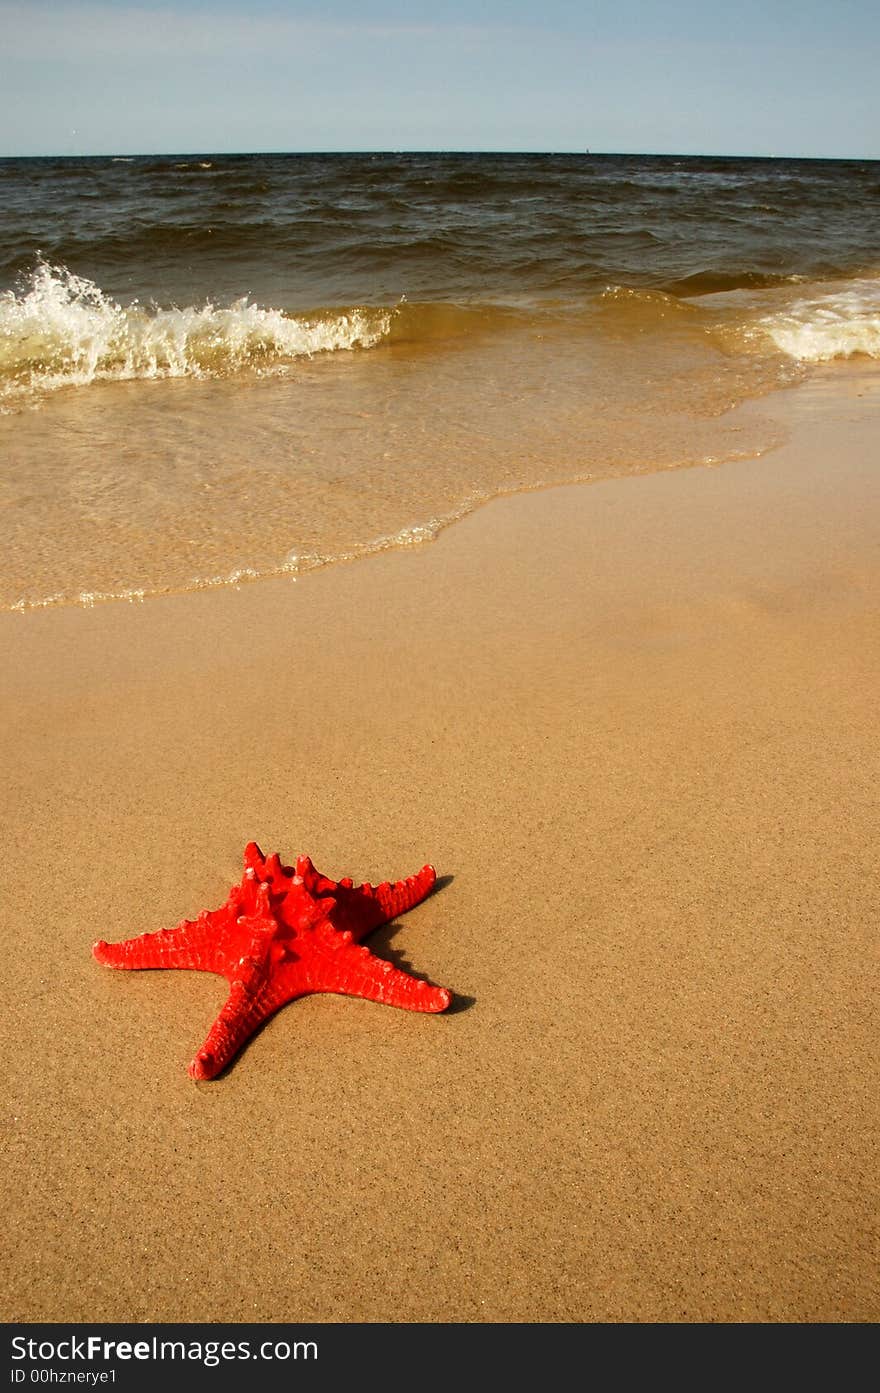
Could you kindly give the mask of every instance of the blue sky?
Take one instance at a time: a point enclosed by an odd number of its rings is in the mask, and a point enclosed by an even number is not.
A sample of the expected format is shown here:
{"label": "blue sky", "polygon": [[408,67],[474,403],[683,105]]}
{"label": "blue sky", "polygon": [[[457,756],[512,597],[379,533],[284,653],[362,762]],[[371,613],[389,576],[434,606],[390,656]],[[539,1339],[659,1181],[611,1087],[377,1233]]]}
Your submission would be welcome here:
{"label": "blue sky", "polygon": [[533,0],[435,0],[328,0],[313,4],[279,0],[0,0],[0,155],[284,150],[571,150],[880,157],[880,4],[867,0],[739,0],[722,7],[707,0]]}

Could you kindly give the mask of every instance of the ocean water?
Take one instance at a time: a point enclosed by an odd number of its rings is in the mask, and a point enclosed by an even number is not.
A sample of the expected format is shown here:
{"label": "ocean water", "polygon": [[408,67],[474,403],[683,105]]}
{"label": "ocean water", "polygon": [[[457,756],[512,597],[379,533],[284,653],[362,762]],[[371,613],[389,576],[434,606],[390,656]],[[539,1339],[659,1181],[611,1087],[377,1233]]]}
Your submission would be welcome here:
{"label": "ocean water", "polygon": [[139,597],[257,579],[429,540],[443,527],[500,493],[759,455],[775,443],[774,428],[756,412],[746,426],[731,408],[853,357],[880,361],[880,163],[868,162],[608,156],[391,154],[0,159],[0,609]]}

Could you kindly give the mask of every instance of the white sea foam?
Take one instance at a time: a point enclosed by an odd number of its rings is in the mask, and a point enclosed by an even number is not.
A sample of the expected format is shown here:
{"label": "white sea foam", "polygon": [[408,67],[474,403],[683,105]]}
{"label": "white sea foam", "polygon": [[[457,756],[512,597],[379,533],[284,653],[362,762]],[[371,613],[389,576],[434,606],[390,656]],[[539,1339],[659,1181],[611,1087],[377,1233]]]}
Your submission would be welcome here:
{"label": "white sea foam", "polygon": [[819,363],[861,355],[880,359],[880,280],[866,278],[853,281],[842,287],[798,300],[753,322],[748,331],[749,338],[764,338],[789,357],[803,363]]}
{"label": "white sea foam", "polygon": [[6,291],[0,294],[0,394],[12,395],[33,389],[46,390],[98,381],[221,375],[243,369],[272,367],[315,354],[371,347],[388,335],[392,312],[367,308],[297,317],[251,303],[245,297],[224,308],[210,303],[197,307],[147,309],[135,303],[125,309],[92,282],[63,268],[40,262],[23,292]]}

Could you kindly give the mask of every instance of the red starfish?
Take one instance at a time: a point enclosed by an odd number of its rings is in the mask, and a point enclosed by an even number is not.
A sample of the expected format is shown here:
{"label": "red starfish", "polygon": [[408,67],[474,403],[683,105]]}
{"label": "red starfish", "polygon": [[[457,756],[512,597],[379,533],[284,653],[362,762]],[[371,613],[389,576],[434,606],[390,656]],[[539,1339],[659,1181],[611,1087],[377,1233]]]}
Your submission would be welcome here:
{"label": "red starfish", "polygon": [[419,903],[432,889],[437,875],[430,864],[401,882],[354,886],[350,877],[336,883],[317,872],[308,856],[297,858],[295,871],[283,866],[277,853],[267,858],[253,841],[245,848],[243,880],[231,888],[226,904],[217,911],[203,911],[196,920],[113,944],[98,940],[92,951],[99,962],[118,968],[183,968],[216,972],[228,978],[232,991],[188,1071],[194,1079],[209,1079],[218,1075],[262,1022],[289,1001],[312,992],[337,992],[418,1011],[441,1012],[451,1003],[452,993],[397,969],[358,943],[366,934]]}

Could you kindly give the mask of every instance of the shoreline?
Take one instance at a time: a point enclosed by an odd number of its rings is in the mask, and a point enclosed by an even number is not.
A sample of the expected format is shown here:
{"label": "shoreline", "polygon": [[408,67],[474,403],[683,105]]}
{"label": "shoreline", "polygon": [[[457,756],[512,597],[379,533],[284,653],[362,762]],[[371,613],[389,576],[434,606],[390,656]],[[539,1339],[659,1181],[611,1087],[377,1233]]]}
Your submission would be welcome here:
{"label": "shoreline", "polygon": [[[9,663],[2,703],[7,887],[0,914],[10,959],[4,1010],[11,1212],[1,1264],[10,1320],[857,1321],[877,1319],[876,1128],[876,854],[877,502],[874,425],[880,380],[853,368],[756,402],[791,431],[788,442],[763,458],[509,495],[468,515],[429,545],[229,590],[0,616]],[[108,973],[90,959],[90,943],[163,927],[223,901],[250,838],[286,859],[307,852],[327,875],[393,880],[433,861],[442,889],[369,942],[372,949],[457,994],[453,1011],[431,1018],[340,997],[310,997],[283,1008],[216,1083],[194,1086],[185,1071],[226,993],[223,980],[198,973]]]}

